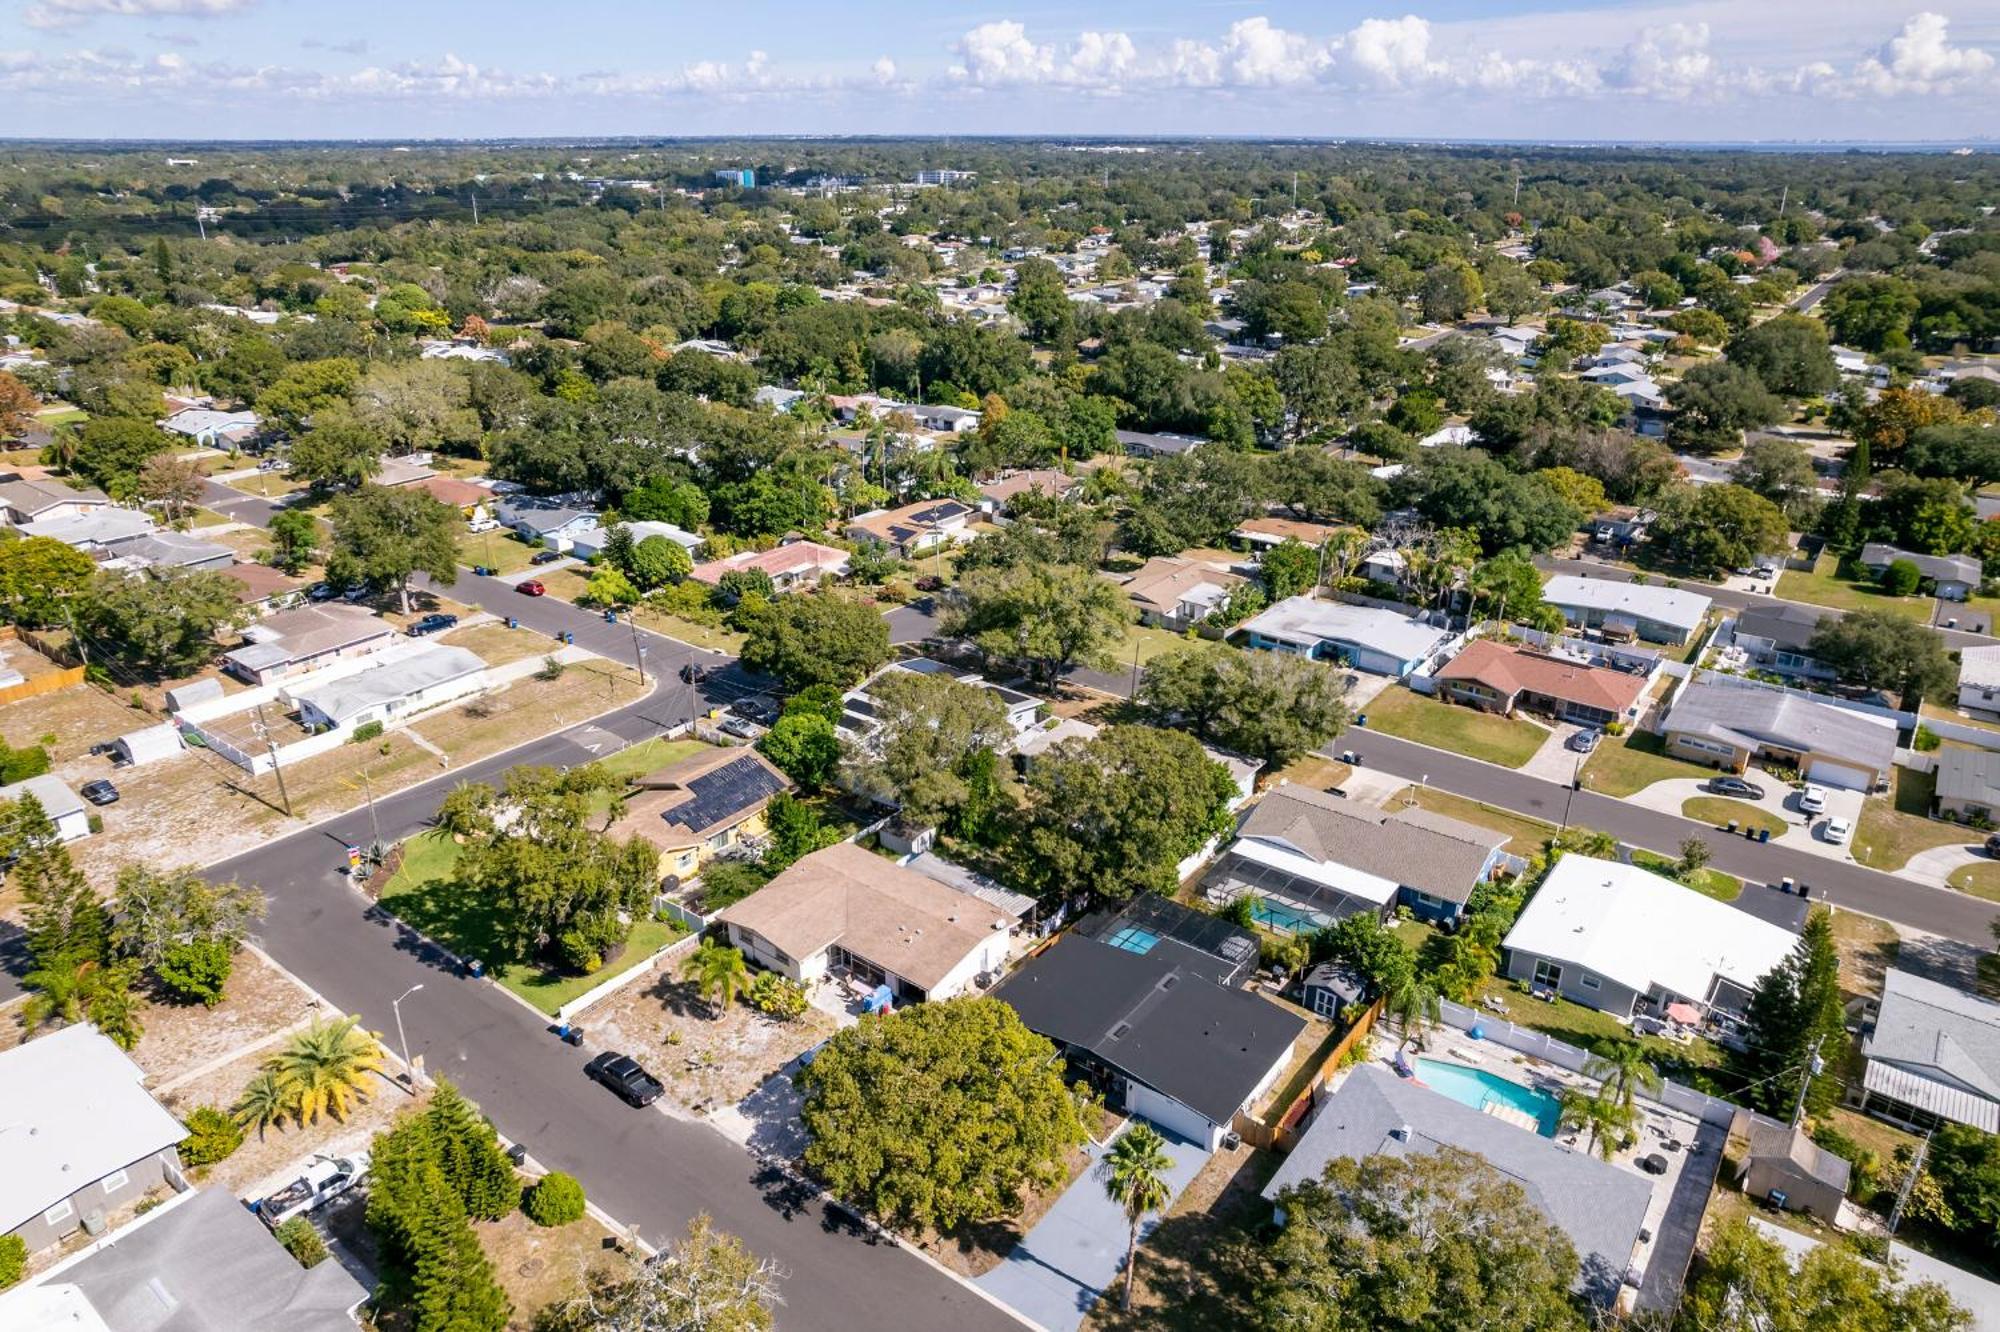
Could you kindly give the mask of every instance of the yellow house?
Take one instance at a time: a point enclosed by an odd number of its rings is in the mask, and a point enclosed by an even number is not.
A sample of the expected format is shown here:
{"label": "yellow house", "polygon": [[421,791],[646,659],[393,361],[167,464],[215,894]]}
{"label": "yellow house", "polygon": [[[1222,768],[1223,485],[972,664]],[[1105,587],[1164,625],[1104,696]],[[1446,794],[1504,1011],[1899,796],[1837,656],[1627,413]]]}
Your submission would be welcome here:
{"label": "yellow house", "polygon": [[746,839],[761,836],[766,830],[764,812],[774,795],[792,788],[791,780],[752,748],[715,748],[633,780],[624,815],[609,829],[614,838],[642,838],[659,849],[659,878],[691,879],[709,858]]}

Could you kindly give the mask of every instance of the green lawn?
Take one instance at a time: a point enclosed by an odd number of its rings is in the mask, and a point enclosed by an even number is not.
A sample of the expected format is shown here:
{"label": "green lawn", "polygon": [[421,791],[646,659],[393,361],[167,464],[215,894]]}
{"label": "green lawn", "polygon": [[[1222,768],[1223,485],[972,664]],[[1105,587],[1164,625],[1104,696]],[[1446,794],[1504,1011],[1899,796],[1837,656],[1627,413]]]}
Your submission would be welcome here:
{"label": "green lawn", "polygon": [[[1926,623],[1930,622],[1935,604],[1934,599],[1924,596],[1894,597],[1886,595],[1871,578],[1854,579],[1844,578],[1835,573],[1836,562],[1832,556],[1823,556],[1812,572],[1786,571],[1779,581],[1776,594],[1781,597],[1844,610],[1884,610]],[[2000,598],[1973,597],[1961,605],[1968,610],[2000,615]]]}
{"label": "green lawn", "polygon": [[506,575],[528,568],[531,560],[543,547],[529,544],[507,530],[492,530],[477,534],[461,528],[457,538],[458,562],[466,566],[486,566]]}
{"label": "green lawn", "polygon": [[1445,749],[1510,768],[1517,768],[1532,758],[1550,733],[1533,723],[1440,702],[1406,689],[1391,687],[1364,709],[1369,729]]}
{"label": "green lawn", "polygon": [[1120,665],[1130,668],[1136,650],[1138,662],[1142,665],[1167,652],[1188,647],[1203,640],[1190,638],[1183,634],[1160,628],[1133,624],[1127,626],[1125,640],[1114,652]]}
{"label": "green lawn", "polygon": [[1739,896],[1743,886],[1741,880],[1712,868],[1705,867],[1684,881],[1675,872],[1676,858],[1645,851],[1634,851],[1632,858],[1635,865],[1684,883],[1689,888],[1720,901],[1731,902]]}
{"label": "green lawn", "polygon": [[[384,908],[464,958],[486,960],[498,956],[497,925],[491,902],[475,890],[467,891],[451,878],[461,849],[449,836],[428,831],[405,842],[405,861],[381,891],[380,903]],[[531,963],[488,963],[488,974],[541,1011],[554,1015],[562,1005],[644,960],[683,931],[676,925],[643,918],[635,924],[624,951],[605,967],[590,975],[573,975],[551,971]]]}
{"label": "green lawn", "polygon": [[1632,731],[1621,737],[1605,736],[1582,770],[1584,788],[1608,796],[1623,798],[1659,781],[1681,778],[1703,778],[1713,775],[1710,768],[1666,755],[1661,736],[1649,732]]}
{"label": "green lawn", "polygon": [[1954,888],[1986,900],[2000,902],[2000,861],[1989,860],[1966,866],[1952,872],[1947,882]]}
{"label": "green lawn", "polygon": [[[1496,997],[1505,1008],[1505,1016],[1517,1025],[1530,1028],[1575,1047],[1590,1050],[1602,1043],[1633,1040],[1630,1030],[1608,1015],[1561,998],[1549,1003],[1529,996],[1518,982],[1495,976],[1484,983],[1472,1006],[1484,1010],[1484,997]],[[1639,1042],[1646,1050],[1656,1069],[1668,1078],[1702,1089],[1713,1081],[1707,1072],[1721,1066],[1724,1052],[1701,1038],[1687,1044],[1658,1037],[1639,1037]]]}
{"label": "green lawn", "polygon": [[1982,833],[1928,817],[1935,790],[1935,776],[1896,766],[1893,770],[1893,800],[1871,797],[1866,803],[1852,838],[1852,849],[1858,863],[1889,872],[1901,868],[1914,854],[1940,846],[1956,844],[1973,845],[1983,840]]}
{"label": "green lawn", "polygon": [[636,777],[679,761],[693,754],[708,751],[714,747],[703,741],[688,739],[670,740],[655,737],[596,761],[595,765],[623,778]]}
{"label": "green lawn", "polygon": [[1701,796],[1688,799],[1683,803],[1681,812],[1684,817],[1723,829],[1733,820],[1742,828],[1760,831],[1768,829],[1773,837],[1780,835],[1787,827],[1785,822],[1767,811],[1742,801],[1720,797]]}
{"label": "green lawn", "polygon": [[739,653],[745,640],[744,634],[720,625],[712,626],[700,624],[665,612],[651,604],[642,602],[636,609],[635,617],[641,627],[698,647],[709,648],[733,654]]}
{"label": "green lawn", "polygon": [[1509,853],[1525,857],[1535,855],[1557,830],[1554,825],[1434,788],[1413,786],[1404,789],[1388,802],[1388,809],[1398,808],[1406,800],[1412,798],[1421,807],[1477,826],[1490,828],[1509,836],[1505,848]]}

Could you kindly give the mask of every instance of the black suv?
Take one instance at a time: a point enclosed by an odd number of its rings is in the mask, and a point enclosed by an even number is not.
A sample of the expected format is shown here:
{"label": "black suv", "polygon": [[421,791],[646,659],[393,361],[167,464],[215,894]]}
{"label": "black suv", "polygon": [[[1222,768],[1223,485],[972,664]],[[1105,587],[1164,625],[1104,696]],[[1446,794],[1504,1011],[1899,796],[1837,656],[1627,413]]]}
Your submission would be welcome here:
{"label": "black suv", "polygon": [[423,616],[409,625],[406,630],[407,636],[418,637],[440,632],[456,626],[460,620],[455,614],[431,613]]}
{"label": "black suv", "polygon": [[607,1051],[592,1059],[585,1070],[589,1077],[605,1086],[633,1107],[644,1107],[656,1101],[663,1092],[663,1085],[630,1056]]}

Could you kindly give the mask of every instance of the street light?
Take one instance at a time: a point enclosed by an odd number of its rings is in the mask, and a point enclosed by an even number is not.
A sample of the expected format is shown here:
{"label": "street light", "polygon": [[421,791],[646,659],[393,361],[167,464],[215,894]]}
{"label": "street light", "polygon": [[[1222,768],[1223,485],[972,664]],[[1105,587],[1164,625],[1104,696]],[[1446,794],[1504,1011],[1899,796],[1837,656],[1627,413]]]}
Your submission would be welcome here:
{"label": "street light", "polygon": [[413,1089],[416,1085],[416,1079],[407,1048],[407,1040],[400,1012],[400,1002],[414,993],[424,988],[424,983],[419,982],[410,987],[392,1002],[392,1006],[398,1031],[399,1043],[405,1066],[405,1076],[409,1078]]}

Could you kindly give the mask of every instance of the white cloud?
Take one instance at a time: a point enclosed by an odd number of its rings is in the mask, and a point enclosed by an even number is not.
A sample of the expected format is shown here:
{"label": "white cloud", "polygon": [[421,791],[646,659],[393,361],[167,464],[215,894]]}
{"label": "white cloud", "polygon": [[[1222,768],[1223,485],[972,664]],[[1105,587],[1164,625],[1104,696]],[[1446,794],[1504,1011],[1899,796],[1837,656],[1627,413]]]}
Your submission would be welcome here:
{"label": "white cloud", "polygon": [[1985,80],[1994,72],[1996,60],[1990,53],[1975,48],[1951,46],[1948,39],[1949,19],[1934,12],[1922,12],[1907,20],[1898,35],[1886,43],[1877,55],[1860,62],[1854,73],[1854,82],[1864,90],[1881,95],[1947,93]]}
{"label": "white cloud", "polygon": [[1709,49],[1710,31],[1707,23],[1674,23],[1643,29],[1639,35],[1604,72],[1606,84],[1644,96],[1681,99],[1703,92],[1718,94],[1727,91]]}
{"label": "white cloud", "polygon": [[1065,64],[1065,73],[1070,81],[1081,83],[1095,82],[1114,86],[1120,84],[1138,69],[1138,53],[1130,37],[1121,32],[1105,33],[1088,31],[1080,34]]}
{"label": "white cloud", "polygon": [[1363,81],[1390,87],[1412,85],[1446,73],[1444,65],[1430,60],[1431,27],[1427,21],[1411,14],[1395,20],[1372,18],[1361,22],[1335,44],[1343,66],[1359,75]]}
{"label": "white cloud", "polygon": [[213,18],[243,11],[255,6],[259,0],[40,0],[23,11],[23,21],[32,27],[51,28],[70,26],[100,16]]}
{"label": "white cloud", "polygon": [[1034,43],[1028,39],[1024,25],[1013,21],[991,21],[967,31],[955,46],[961,63],[953,69],[954,75],[980,86],[1046,82],[1054,72],[1054,52],[1052,46]]}
{"label": "white cloud", "polygon": [[894,84],[897,77],[897,63],[886,54],[876,59],[871,68],[871,73],[877,82],[884,85]]}

